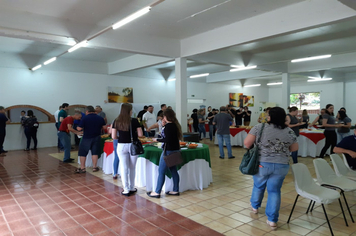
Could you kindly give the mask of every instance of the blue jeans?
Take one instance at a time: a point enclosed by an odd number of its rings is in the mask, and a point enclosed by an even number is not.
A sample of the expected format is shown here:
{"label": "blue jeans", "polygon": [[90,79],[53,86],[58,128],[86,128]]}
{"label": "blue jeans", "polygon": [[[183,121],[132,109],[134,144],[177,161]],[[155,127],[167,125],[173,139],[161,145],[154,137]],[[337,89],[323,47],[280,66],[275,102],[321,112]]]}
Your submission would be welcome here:
{"label": "blue jeans", "polygon": [[298,163],[298,149],[297,151],[291,152],[291,154],[293,161],[294,164]]}
{"label": "blue jeans", "polygon": [[209,127],[209,133],[210,141],[212,141],[214,135],[215,125],[210,124]]}
{"label": "blue jeans", "polygon": [[203,138],[206,138],[206,135],[205,124],[200,124],[198,125],[199,133],[199,139],[201,139],[201,135],[203,132]]}
{"label": "blue jeans", "polygon": [[289,170],[289,164],[280,164],[274,163],[260,162],[259,172],[253,176],[254,184],[250,201],[253,208],[258,209],[261,205],[266,187],[267,187],[268,196],[267,203],[265,211],[267,217],[269,221],[274,222],[278,222],[279,212],[281,201],[281,188],[284,180]]}
{"label": "blue jeans", "polygon": [[217,134],[218,141],[219,147],[220,157],[224,157],[224,147],[223,149],[224,142],[224,140],[228,151],[228,157],[232,157],[233,156],[232,153],[230,137],[230,134],[220,135],[222,134]]}
{"label": "blue jeans", "polygon": [[[58,149],[63,149],[63,145],[61,143],[59,137],[58,138],[57,145]],[[57,130],[57,134],[59,131],[58,132],[59,127],[59,123],[55,123],[55,126]],[[58,137],[58,134],[57,135]]]}
{"label": "blue jeans", "polygon": [[113,170],[113,174],[114,176],[117,175],[119,164],[119,158],[117,152],[118,139],[114,139],[113,141],[114,153]]}
{"label": "blue jeans", "polygon": [[71,138],[70,134],[69,134],[65,132],[60,131],[59,133],[58,131],[58,136],[62,145],[64,146],[64,157],[63,161],[66,161],[70,159],[71,143]]}
{"label": "blue jeans", "polygon": [[[157,184],[155,192],[160,194],[165,181],[165,173],[168,168],[164,160],[164,152],[162,152],[160,159],[159,166],[159,170],[158,168],[159,173],[158,177]],[[172,175],[173,181],[173,191],[175,192],[179,192],[179,183],[180,179],[179,175],[177,171],[177,167],[175,166],[171,167],[169,169]],[[167,155],[180,151],[178,150],[173,150],[171,151],[167,150],[166,152],[166,156]]]}
{"label": "blue jeans", "polygon": [[349,131],[348,133],[344,133],[336,132],[337,134],[337,143],[341,142],[342,139],[348,136],[350,136],[350,135]]}

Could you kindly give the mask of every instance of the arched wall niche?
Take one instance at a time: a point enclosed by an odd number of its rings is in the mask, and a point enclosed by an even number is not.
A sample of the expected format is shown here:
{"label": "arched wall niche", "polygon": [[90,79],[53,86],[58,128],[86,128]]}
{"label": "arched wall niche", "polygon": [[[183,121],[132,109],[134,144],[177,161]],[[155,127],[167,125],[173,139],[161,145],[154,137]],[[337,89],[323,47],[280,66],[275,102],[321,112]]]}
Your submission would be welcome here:
{"label": "arched wall niche", "polygon": [[12,123],[9,124],[16,124],[20,123],[21,117],[21,111],[25,111],[27,115],[27,110],[32,110],[40,123],[52,123],[56,122],[54,117],[51,113],[44,109],[33,105],[28,105],[24,104],[22,105],[17,105],[11,106],[6,108],[7,114]]}

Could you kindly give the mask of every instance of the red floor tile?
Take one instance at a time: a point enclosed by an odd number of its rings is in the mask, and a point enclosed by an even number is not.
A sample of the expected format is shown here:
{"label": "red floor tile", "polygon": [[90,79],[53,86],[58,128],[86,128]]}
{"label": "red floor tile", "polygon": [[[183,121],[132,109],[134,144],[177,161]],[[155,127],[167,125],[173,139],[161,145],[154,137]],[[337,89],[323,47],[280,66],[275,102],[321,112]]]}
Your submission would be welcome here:
{"label": "red floor tile", "polygon": [[73,217],[78,215],[87,214],[87,212],[79,207],[75,207],[77,208],[72,208],[64,210],[69,214],[69,215]]}
{"label": "red floor tile", "polygon": [[93,221],[93,222],[86,224],[81,225],[89,232],[89,233],[94,234],[102,232],[107,231],[110,229],[105,226],[105,225],[98,221]]}
{"label": "red floor tile", "polygon": [[114,215],[109,212],[103,209],[101,209],[101,210],[93,212],[90,212],[91,216],[92,215],[96,218],[101,220],[104,219],[109,218],[113,216]]}
{"label": "red floor tile", "polygon": [[49,217],[44,214],[40,215],[34,216],[29,217],[30,222],[35,226],[43,224],[52,223],[52,221]]}
{"label": "red floor tile", "polygon": [[78,227],[70,228],[62,231],[64,232],[66,236],[87,236],[92,235],[81,226],[76,226]]}
{"label": "red floor tile", "polygon": [[7,222],[11,222],[15,221],[28,219],[27,218],[27,216],[21,211],[20,211],[13,213],[5,214],[4,217],[5,218]]}
{"label": "red floor tile", "polygon": [[155,229],[157,230],[150,231],[144,234],[147,236],[168,236],[172,235],[167,232],[161,229]]}
{"label": "red floor tile", "polygon": [[14,232],[14,231],[18,231],[33,227],[29,221],[28,219],[23,219],[16,221],[8,222],[9,224],[10,230]]}
{"label": "red floor tile", "polygon": [[38,234],[35,228],[33,227],[31,228],[26,228],[26,229],[13,232],[13,235],[16,236],[21,236],[38,235]]}
{"label": "red floor tile", "polygon": [[131,223],[130,224],[133,228],[142,233],[146,233],[150,231],[156,230],[157,228],[157,227],[148,222],[144,220],[143,221],[139,221]]}
{"label": "red floor tile", "polygon": [[58,228],[62,229],[62,230],[71,228],[76,227],[79,225],[76,221],[70,218],[66,218],[62,220],[57,220],[53,222],[58,226]]}
{"label": "red floor tile", "polygon": [[53,223],[47,223],[45,224],[36,225],[35,227],[36,229],[41,235],[47,234],[50,234],[51,233],[59,230],[59,228]]}

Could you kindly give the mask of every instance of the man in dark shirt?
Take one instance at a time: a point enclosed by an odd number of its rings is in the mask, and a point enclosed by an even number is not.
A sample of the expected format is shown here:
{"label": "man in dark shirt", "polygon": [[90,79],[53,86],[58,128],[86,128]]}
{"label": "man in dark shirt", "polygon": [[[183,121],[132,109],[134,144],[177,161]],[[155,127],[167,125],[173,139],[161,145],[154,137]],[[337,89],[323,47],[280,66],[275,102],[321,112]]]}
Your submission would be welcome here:
{"label": "man in dark shirt", "polygon": [[157,119],[159,117],[163,117],[162,113],[163,115],[163,113],[167,108],[166,104],[161,104],[161,109],[157,114]]}
{"label": "man in dark shirt", "polygon": [[77,110],[73,116],[69,116],[62,120],[61,124],[59,128],[58,136],[64,148],[64,157],[63,162],[64,162],[68,163],[73,162],[74,158],[70,158],[71,143],[71,137],[70,132],[72,132],[75,134],[80,135],[83,133],[73,129],[73,126],[74,120],[78,120],[81,119],[81,112],[78,111]]}
{"label": "man in dark shirt", "polygon": [[138,113],[137,118],[141,126],[142,130],[144,130],[144,126],[142,122],[142,118],[145,113],[147,112],[148,106],[145,105],[143,108],[143,110],[142,110]]}
{"label": "man in dark shirt", "polygon": [[69,105],[68,103],[64,103],[63,102],[62,107],[59,113],[58,114],[58,129],[60,126],[62,121],[68,116],[67,112],[69,109]]}
{"label": "man in dark shirt", "polygon": [[212,141],[214,133],[215,128],[213,124],[213,120],[215,115],[215,109],[214,109],[210,111],[209,112],[209,108],[208,107],[209,114],[208,112],[207,120],[209,121],[208,125],[209,123],[209,135],[210,141]]}
{"label": "man in dark shirt", "polygon": [[234,108],[233,111],[234,109],[235,121],[236,126],[238,126],[242,125],[242,121],[243,113],[244,111],[242,107],[239,107],[239,108],[235,110]]}
{"label": "man in dark shirt", "polygon": [[356,128],[354,131],[354,135],[346,136],[348,137],[343,138],[341,142],[336,145],[333,150],[336,153],[341,153],[345,154],[347,161],[350,167],[354,170],[356,169]]}
{"label": "man in dark shirt", "polygon": [[6,133],[6,124],[9,123],[10,123],[10,121],[7,117],[6,115],[6,111],[4,107],[2,106],[0,106],[0,156],[5,156],[6,151],[3,148],[3,144],[5,139]]}
{"label": "man in dark shirt", "polygon": [[219,157],[220,159],[224,159],[224,150],[223,148],[224,140],[228,151],[228,158],[230,159],[235,158],[232,154],[231,144],[230,137],[230,130],[229,128],[230,124],[233,120],[233,118],[227,112],[227,107],[223,106],[221,107],[220,108],[220,113],[216,115],[215,116],[213,122],[217,127],[217,135],[219,147],[220,156]]}
{"label": "man in dark shirt", "polygon": [[97,115],[93,106],[86,106],[86,117],[82,118],[80,123],[77,128],[78,132],[83,130],[83,136],[79,146],[78,156],[80,157],[81,168],[76,169],[76,173],[85,173],[85,167],[86,157],[90,149],[92,156],[93,168],[93,172],[100,170],[97,166],[98,157],[101,152],[100,148],[101,138],[101,133],[104,128],[105,130],[106,123],[103,117]]}

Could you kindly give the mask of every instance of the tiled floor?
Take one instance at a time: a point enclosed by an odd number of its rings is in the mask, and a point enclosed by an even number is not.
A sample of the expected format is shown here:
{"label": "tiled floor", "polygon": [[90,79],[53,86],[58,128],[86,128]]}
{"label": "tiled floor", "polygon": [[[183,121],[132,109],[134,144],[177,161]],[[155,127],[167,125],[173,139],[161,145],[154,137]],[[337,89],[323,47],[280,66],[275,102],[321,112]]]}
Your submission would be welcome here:
{"label": "tiled floor", "polygon": [[[240,174],[238,167],[245,149],[234,147],[233,154],[238,158],[230,160],[218,158],[218,148],[205,139],[210,146],[213,176],[213,182],[208,188],[201,191],[189,191],[182,193],[180,197],[163,197],[159,199],[153,199],[146,196],[144,188],[139,189],[138,194],[127,198],[120,195],[121,179],[115,180],[101,172],[92,173],[88,168],[86,174],[73,174],[73,166],[61,163],[53,157],[60,158],[63,154],[55,154],[56,149],[51,148],[41,149],[36,152],[25,153],[21,151],[9,152],[7,156],[0,159],[0,176],[1,180],[0,197],[1,214],[0,227],[0,235],[74,235],[218,235],[217,231],[225,235],[330,235],[329,230],[321,206],[317,205],[313,213],[305,214],[309,201],[300,198],[296,207],[290,224],[286,223],[294,201],[296,194],[291,173],[288,174],[282,188],[282,201],[277,231],[271,231],[266,222],[266,218],[264,214],[265,200],[257,215],[251,213],[249,207],[249,200],[253,183],[251,177]],[[335,235],[356,235],[356,223],[349,222],[349,227],[345,226],[338,203],[336,202],[325,206]],[[352,193],[345,193],[354,216],[356,211],[356,195]],[[312,162],[312,158],[299,158],[299,162],[307,164],[313,177],[315,172]]]}

